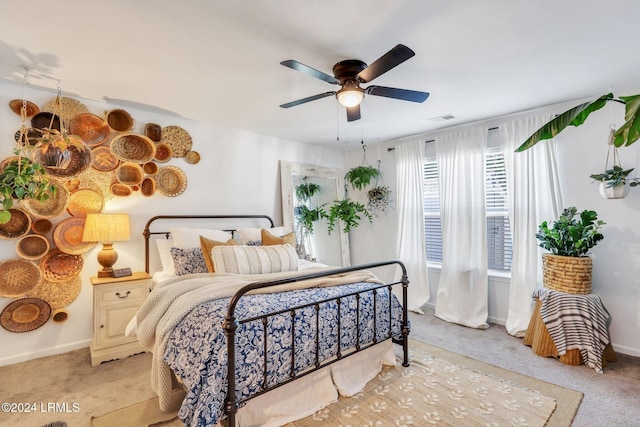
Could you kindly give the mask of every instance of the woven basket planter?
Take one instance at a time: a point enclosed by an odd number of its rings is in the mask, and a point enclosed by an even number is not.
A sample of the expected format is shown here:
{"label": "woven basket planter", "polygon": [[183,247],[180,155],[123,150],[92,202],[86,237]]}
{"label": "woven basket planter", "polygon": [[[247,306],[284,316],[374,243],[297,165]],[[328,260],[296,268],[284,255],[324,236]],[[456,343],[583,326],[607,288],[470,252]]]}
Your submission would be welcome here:
{"label": "woven basket planter", "polygon": [[542,255],[543,263],[543,283],[546,288],[557,291],[573,294],[580,294],[585,295],[591,293],[592,285],[592,261],[590,257],[573,257],[548,254]]}

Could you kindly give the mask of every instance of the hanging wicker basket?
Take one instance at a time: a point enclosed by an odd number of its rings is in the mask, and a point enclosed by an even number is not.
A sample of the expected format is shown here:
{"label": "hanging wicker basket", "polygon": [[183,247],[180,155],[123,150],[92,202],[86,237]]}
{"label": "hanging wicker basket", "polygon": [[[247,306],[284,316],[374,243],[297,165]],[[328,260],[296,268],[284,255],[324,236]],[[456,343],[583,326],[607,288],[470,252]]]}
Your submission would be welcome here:
{"label": "hanging wicker basket", "polygon": [[557,291],[573,294],[578,294],[585,295],[591,293],[592,285],[592,260],[589,256],[579,257],[573,257],[548,254],[542,255],[543,265],[543,283],[546,288]]}

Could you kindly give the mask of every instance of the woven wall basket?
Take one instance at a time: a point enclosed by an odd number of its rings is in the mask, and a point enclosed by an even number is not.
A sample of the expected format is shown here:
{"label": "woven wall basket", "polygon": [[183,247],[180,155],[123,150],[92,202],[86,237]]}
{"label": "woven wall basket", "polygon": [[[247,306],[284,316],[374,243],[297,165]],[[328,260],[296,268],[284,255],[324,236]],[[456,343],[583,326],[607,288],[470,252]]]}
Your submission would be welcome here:
{"label": "woven wall basket", "polygon": [[546,288],[557,291],[573,294],[590,294],[592,287],[592,261],[590,257],[576,257],[562,256],[550,254],[545,254],[542,256],[543,262],[543,283]]}

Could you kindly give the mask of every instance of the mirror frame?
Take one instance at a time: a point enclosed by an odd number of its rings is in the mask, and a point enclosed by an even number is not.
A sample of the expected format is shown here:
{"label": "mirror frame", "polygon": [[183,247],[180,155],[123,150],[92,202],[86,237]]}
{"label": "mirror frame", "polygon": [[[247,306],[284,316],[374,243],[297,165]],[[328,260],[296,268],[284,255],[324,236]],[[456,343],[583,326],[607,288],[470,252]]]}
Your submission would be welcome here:
{"label": "mirror frame", "polygon": [[[342,170],[319,166],[292,162],[281,160],[280,165],[282,211],[283,225],[295,230],[294,205],[294,200],[293,175],[299,175],[330,179],[336,180],[336,193],[338,200],[342,200],[344,186]],[[341,251],[342,266],[346,267],[351,265],[349,242],[349,235],[343,231],[343,227],[340,220],[339,227],[336,227],[340,243]]]}

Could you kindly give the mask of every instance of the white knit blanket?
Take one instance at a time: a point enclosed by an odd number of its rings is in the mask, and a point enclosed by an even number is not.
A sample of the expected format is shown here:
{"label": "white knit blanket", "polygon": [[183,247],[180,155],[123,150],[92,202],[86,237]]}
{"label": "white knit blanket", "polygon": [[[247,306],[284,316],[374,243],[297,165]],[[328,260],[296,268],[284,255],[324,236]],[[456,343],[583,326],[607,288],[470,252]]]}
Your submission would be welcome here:
{"label": "white knit blanket", "polygon": [[[167,342],[172,332],[181,320],[198,305],[211,300],[231,297],[243,286],[258,282],[278,280],[301,275],[300,271],[260,275],[216,274],[205,273],[179,277],[164,281],[157,285],[137,313],[137,332],[138,340],[153,353],[151,379],[152,390],[159,396],[159,408],[166,411],[170,404],[172,384],[172,376],[170,368],[162,359]],[[345,274],[323,277],[256,290],[250,293],[266,293],[281,292],[312,287],[329,286],[360,282],[382,283],[369,271],[362,270]],[[306,270],[303,274],[317,273],[331,268],[320,267]]]}

